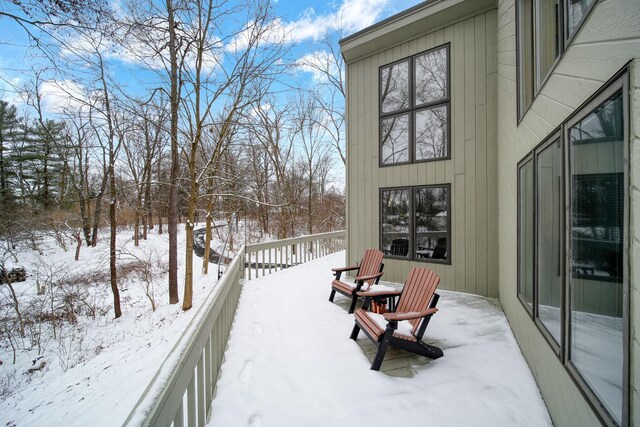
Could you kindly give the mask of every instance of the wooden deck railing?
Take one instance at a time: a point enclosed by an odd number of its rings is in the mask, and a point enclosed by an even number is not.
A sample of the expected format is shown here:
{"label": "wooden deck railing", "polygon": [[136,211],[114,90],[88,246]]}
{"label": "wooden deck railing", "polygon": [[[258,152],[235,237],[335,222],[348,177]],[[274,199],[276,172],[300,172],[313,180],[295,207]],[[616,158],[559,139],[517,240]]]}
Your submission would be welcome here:
{"label": "wooden deck railing", "polygon": [[317,234],[250,245],[246,245],[245,262],[245,276],[248,280],[299,264],[341,250],[345,248],[345,231]]}
{"label": "wooden deck railing", "polygon": [[251,279],[252,271],[264,275],[344,249],[345,231],[338,231],[246,246],[241,249],[216,285],[216,289],[199,308],[193,319],[174,346],[171,352],[159,368],[126,420],[124,425],[139,426],[203,426],[211,416],[210,409],[214,391],[232,323],[238,302],[244,277]]}

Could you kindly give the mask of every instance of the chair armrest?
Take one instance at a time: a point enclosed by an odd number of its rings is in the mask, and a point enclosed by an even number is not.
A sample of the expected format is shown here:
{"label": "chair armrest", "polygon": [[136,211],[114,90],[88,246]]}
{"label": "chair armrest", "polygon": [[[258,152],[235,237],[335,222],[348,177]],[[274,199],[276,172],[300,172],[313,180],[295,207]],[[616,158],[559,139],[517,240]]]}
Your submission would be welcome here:
{"label": "chair armrest", "polygon": [[360,266],[349,266],[347,267],[342,267],[332,268],[333,274],[336,278],[338,280],[340,280],[343,272],[355,270],[359,270]]}
{"label": "chair armrest", "polygon": [[416,319],[422,318],[434,314],[439,310],[436,308],[429,308],[418,312],[410,312],[400,313],[388,312],[383,314],[385,320],[390,321],[398,321]]}
{"label": "chair armrest", "polygon": [[397,296],[401,294],[403,292],[400,290],[390,290],[386,291],[363,291],[357,292],[358,297],[359,296],[368,297],[382,297]]}
{"label": "chair armrest", "polygon": [[337,272],[341,272],[354,270],[359,269],[359,266],[349,266],[347,267],[340,267],[332,268],[332,271]]}
{"label": "chair armrest", "polygon": [[365,281],[378,278],[382,276],[384,273],[382,272],[377,273],[372,275],[362,276],[357,276],[355,279],[356,282],[361,281]]}

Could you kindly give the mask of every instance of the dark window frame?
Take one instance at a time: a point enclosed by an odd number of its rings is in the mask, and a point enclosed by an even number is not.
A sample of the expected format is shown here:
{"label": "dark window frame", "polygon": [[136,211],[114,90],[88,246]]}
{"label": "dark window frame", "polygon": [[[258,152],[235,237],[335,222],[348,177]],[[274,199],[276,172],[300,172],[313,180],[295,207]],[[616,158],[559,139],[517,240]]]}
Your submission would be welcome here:
{"label": "dark window frame", "polygon": [[[559,358],[563,358],[563,350],[566,337],[563,322],[566,316],[565,273],[566,268],[562,255],[566,250],[566,246],[562,234],[560,237],[560,249],[561,263],[560,270],[561,290],[560,313],[560,342],[558,342],[539,317],[539,304],[538,267],[539,259],[538,255],[539,251],[539,237],[538,233],[540,229],[539,225],[541,204],[539,200],[538,177],[538,155],[559,141],[560,147],[562,151],[561,168],[561,186],[560,203],[564,204],[565,192],[564,184],[565,174],[565,163],[564,142],[562,138],[561,128],[558,128],[544,139],[532,152],[534,165],[534,227],[536,231],[534,235],[534,272],[535,270],[533,317],[534,322],[554,352]],[[563,215],[559,225],[559,230],[564,230],[566,222]]]}
{"label": "dark window frame", "polygon": [[[516,0],[515,8],[516,50],[516,96],[517,124],[521,122],[538,95],[543,88],[556,67],[594,9],[599,0],[593,0],[572,33],[568,34],[568,0],[560,0],[560,7],[559,28],[560,33],[559,44],[560,51],[544,78],[540,79],[539,85],[536,84],[537,77],[536,72],[537,65],[536,56],[536,37],[535,33],[536,23],[536,0],[531,0],[529,15],[531,19],[529,26],[531,42],[530,52],[521,52],[521,48],[523,25],[521,19],[524,0]],[[523,106],[523,89],[525,84],[531,92],[531,98],[527,104]],[[529,60],[531,65],[531,69],[524,69],[522,54],[528,53]]]}
{"label": "dark window frame", "polygon": [[[630,231],[630,196],[629,192],[630,176],[629,164],[630,154],[630,127],[631,117],[629,107],[629,82],[630,74],[627,65],[621,70],[579,108],[564,122],[563,131],[563,137],[565,141],[565,166],[568,176],[564,183],[569,188],[571,184],[570,179],[571,165],[569,132],[573,126],[591,114],[600,106],[618,93],[621,93],[623,106],[623,159],[624,169],[623,222],[624,230],[622,234],[623,262],[622,286],[623,358],[622,419],[620,425],[615,421],[601,402],[570,358],[571,328],[570,318],[564,320],[564,325],[566,329],[566,351],[564,355],[563,363],[582,393],[605,425],[615,426],[619,425],[626,426],[630,425],[630,415],[629,411],[630,397],[630,386],[629,382],[630,366],[630,283],[629,266],[630,260],[629,253],[630,243],[629,239]],[[571,271],[566,271],[566,312],[571,313],[571,296],[572,284]],[[571,230],[567,227],[564,238],[567,243],[566,264],[570,263],[572,245]],[[568,192],[565,202],[569,216],[572,211],[572,203],[571,196]]]}
{"label": "dark window frame", "polygon": [[[410,186],[385,187],[379,189],[379,250],[385,251],[382,244],[383,240],[383,207],[382,203],[383,197],[383,192],[387,191],[404,190],[409,190],[409,232],[408,241],[409,248],[407,256],[396,256],[386,253],[384,257],[390,259],[449,265],[452,265],[452,256],[451,227],[452,221],[451,216],[453,211],[451,205],[452,198],[451,195],[451,183],[445,183],[443,184],[437,184]],[[417,190],[426,188],[447,188],[447,229],[446,233],[447,243],[447,259],[441,259],[416,257],[414,245],[417,237],[416,231],[415,210],[415,195]]]}
{"label": "dark window frame", "polygon": [[518,299],[533,321],[534,318],[534,312],[536,305],[536,295],[535,288],[537,276],[535,267],[536,245],[536,232],[537,230],[534,211],[534,219],[531,224],[532,230],[532,239],[533,239],[531,251],[534,258],[533,265],[534,267],[531,272],[532,276],[533,285],[531,301],[531,307],[522,295],[520,291],[523,286],[521,282],[521,276],[520,272],[523,264],[523,256],[520,251],[523,235],[521,222],[522,218],[521,192],[522,184],[520,175],[520,171],[527,165],[531,165],[533,176],[532,198],[535,204],[535,165],[533,152],[531,152],[520,161],[517,166],[517,187],[518,191],[517,202],[517,244],[518,248],[517,253],[517,295]]}
{"label": "dark window frame", "polygon": [[[521,300],[519,293],[519,283],[516,293],[525,311],[535,324],[556,354],[570,377],[602,423],[608,426],[630,426],[629,404],[630,400],[630,283],[629,269],[630,197],[629,190],[630,172],[629,167],[630,151],[630,124],[631,118],[629,106],[629,66],[627,64],[579,107],[553,132],[517,163],[518,181],[517,190],[518,209],[521,195],[521,189],[519,177],[520,168],[530,161],[534,161],[534,192],[536,203],[534,207],[534,228],[537,227],[538,217],[537,211],[538,205],[536,154],[556,140],[559,134],[563,152],[563,171],[562,175],[564,199],[563,198],[562,222],[566,224],[570,218],[572,206],[569,131],[576,124],[588,116],[607,100],[621,92],[623,99],[623,117],[624,121],[623,132],[624,193],[623,222],[623,299],[622,303],[623,339],[623,358],[622,419],[619,425],[601,402],[570,358],[571,332],[571,321],[570,317],[572,284],[571,279],[571,238],[571,228],[565,224],[562,245],[564,254],[563,263],[563,298],[561,320],[561,341],[558,346],[543,325],[537,320],[537,298],[538,278],[534,272],[534,297],[533,310],[529,310],[525,302]],[[521,235],[520,212],[518,211],[517,223],[518,233],[518,259],[517,276],[519,281],[521,264],[520,241]],[[538,238],[534,229],[534,262],[537,266]]]}
{"label": "dark window frame", "polygon": [[[387,64],[380,66],[378,70],[378,86],[377,84],[379,105],[378,112],[378,131],[379,135],[378,142],[378,151],[379,167],[389,167],[409,164],[439,161],[451,159],[451,79],[451,43],[448,42],[432,48]],[[447,78],[446,93],[444,98],[422,104],[416,105],[415,96],[415,59],[418,57],[444,48],[446,52],[447,68]],[[445,143],[447,155],[443,157],[416,160],[416,140],[415,136],[416,126],[416,113],[439,106],[446,106],[447,110],[446,139]],[[382,75],[382,69],[405,62],[408,62],[408,76],[409,100],[408,107],[383,113],[382,108],[382,95],[381,91]],[[408,116],[409,126],[408,149],[409,153],[407,161],[388,163],[383,163],[382,142],[382,123],[384,119],[395,116],[406,115]]]}
{"label": "dark window frame", "polygon": [[593,9],[598,2],[598,0],[594,0],[588,7],[588,8],[579,22],[576,26],[574,32],[571,34],[569,34],[569,27],[568,22],[569,16],[568,9],[569,11],[568,4],[569,0],[564,0],[563,3],[564,12],[563,15],[563,24],[564,28],[563,37],[565,42],[565,46],[567,46],[571,43]]}

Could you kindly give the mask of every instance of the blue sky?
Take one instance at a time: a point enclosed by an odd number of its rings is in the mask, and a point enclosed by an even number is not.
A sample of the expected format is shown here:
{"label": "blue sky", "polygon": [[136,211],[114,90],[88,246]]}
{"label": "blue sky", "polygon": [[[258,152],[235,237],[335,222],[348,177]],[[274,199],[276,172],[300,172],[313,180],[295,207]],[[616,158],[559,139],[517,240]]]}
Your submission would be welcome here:
{"label": "blue sky", "polygon": [[[342,36],[346,36],[421,2],[421,0],[339,0],[330,2],[318,0],[308,1],[278,0],[273,2],[275,12],[282,26],[291,36],[291,48],[290,60],[294,60],[324,48],[322,41],[327,33],[337,34],[338,28],[342,28]],[[29,49],[25,31],[6,18],[0,16],[0,98],[18,104],[22,102],[15,88],[29,82],[31,65],[37,61],[37,52]],[[134,81],[147,80],[151,75],[142,73],[133,61],[120,54],[114,54],[110,59],[111,66],[119,70],[118,74],[123,81],[135,85]],[[45,82],[44,88],[45,106],[53,111],[57,103],[63,102],[64,90],[54,87],[66,84],[66,90],[73,92],[73,78],[71,75],[66,82],[57,81],[56,85]],[[312,80],[311,74],[295,76],[296,84],[304,84],[306,79]],[[11,2],[1,2],[0,10],[11,11]]]}

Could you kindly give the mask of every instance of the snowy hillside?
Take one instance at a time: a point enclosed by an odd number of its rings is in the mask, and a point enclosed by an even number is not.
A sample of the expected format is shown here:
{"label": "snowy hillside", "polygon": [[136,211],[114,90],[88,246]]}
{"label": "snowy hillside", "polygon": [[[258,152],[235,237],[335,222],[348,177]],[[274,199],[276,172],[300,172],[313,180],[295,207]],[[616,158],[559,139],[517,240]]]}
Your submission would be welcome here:
{"label": "snowy hillside", "polygon": [[[21,337],[13,298],[7,284],[0,285],[0,424],[10,426],[79,425],[121,425],[156,371],[208,293],[214,289],[217,277],[217,267],[211,263],[208,277],[201,274],[202,258],[194,258],[194,308],[183,313],[180,304],[169,305],[167,284],[168,234],[158,235],[153,231],[136,249],[130,231],[124,231],[118,237],[118,253],[119,285],[122,304],[122,318],[113,319],[113,298],[109,284],[108,239],[104,237],[95,248],[82,247],[79,261],[74,261],[75,247],[64,250],[52,240],[39,243],[38,248],[42,253],[28,248],[17,248],[17,261],[13,258],[6,265],[24,266],[28,274],[27,281],[13,283],[24,325],[24,336]],[[179,226],[179,280],[181,298],[184,267],[184,230]],[[151,298],[158,307],[152,312]],[[212,247],[222,246],[222,242],[213,242]]]}

